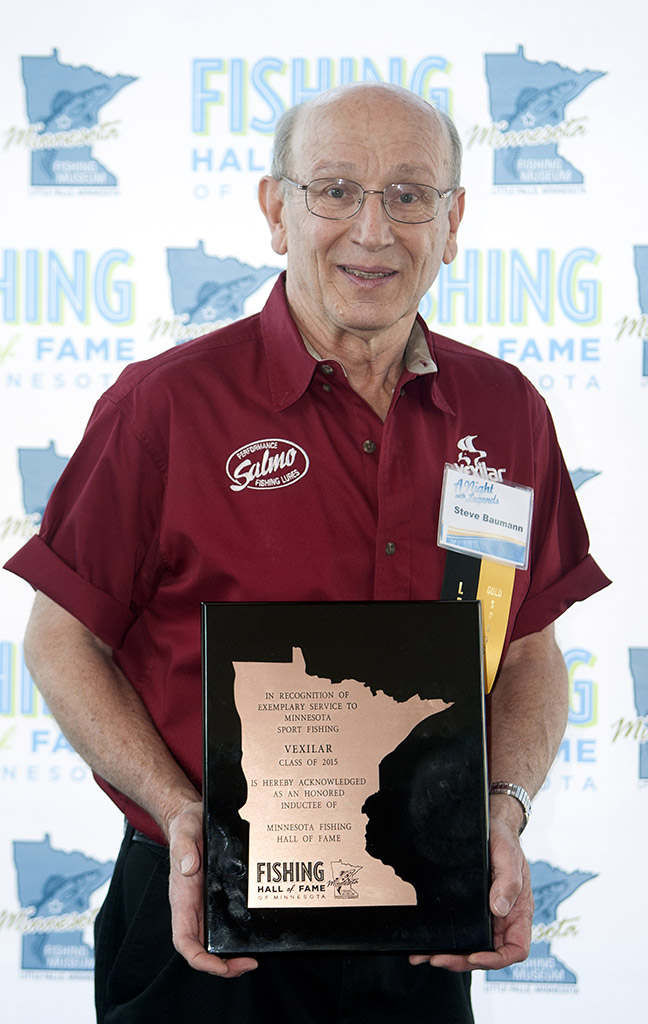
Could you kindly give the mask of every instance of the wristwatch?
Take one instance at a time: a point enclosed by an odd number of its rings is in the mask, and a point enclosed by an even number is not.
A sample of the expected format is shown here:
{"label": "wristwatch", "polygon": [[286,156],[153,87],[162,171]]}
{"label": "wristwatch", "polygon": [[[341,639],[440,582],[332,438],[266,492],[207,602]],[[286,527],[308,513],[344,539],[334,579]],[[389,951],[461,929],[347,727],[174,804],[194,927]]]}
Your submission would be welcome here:
{"label": "wristwatch", "polygon": [[520,833],[520,835],[528,823],[530,817],[532,806],[531,800],[526,790],[520,785],[508,782],[500,781],[490,783],[489,790],[489,795],[501,794],[510,796],[516,799],[520,804],[523,810],[524,818]]}

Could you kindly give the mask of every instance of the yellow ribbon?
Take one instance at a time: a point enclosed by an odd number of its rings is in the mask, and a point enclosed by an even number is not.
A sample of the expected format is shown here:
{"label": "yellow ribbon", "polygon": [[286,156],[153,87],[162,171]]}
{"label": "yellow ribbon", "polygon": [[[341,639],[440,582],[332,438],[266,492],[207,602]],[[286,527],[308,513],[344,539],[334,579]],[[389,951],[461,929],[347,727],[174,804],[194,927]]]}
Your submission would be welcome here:
{"label": "yellow ribbon", "polygon": [[515,567],[482,559],[476,598],[482,602],[482,617],[483,623],[485,681],[486,693],[490,692],[498,670],[506,634],[515,576]]}

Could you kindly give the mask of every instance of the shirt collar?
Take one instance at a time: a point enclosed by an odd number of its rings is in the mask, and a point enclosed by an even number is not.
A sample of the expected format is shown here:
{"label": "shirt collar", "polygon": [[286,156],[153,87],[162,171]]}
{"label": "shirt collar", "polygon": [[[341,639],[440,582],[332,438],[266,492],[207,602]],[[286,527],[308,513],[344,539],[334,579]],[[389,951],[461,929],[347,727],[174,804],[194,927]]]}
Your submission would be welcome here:
{"label": "shirt collar", "polygon": [[405,352],[405,366],[412,373],[419,375],[437,373],[438,369],[436,362],[432,355],[430,346],[423,326],[424,322],[417,317],[410,333]]}
{"label": "shirt collar", "polygon": [[[431,355],[421,324],[416,320],[413,325],[405,350],[405,365],[407,370],[416,375],[437,372],[437,367]],[[319,362],[325,361],[310,343],[307,338],[303,337],[303,342],[309,354]],[[333,360],[329,357],[328,361],[337,361],[344,371],[344,366],[340,360]]]}
{"label": "shirt collar", "polygon": [[[318,363],[323,361],[310,343],[303,338],[289,311],[285,293],[285,272],[280,275],[261,314],[261,327],[267,362],[271,392],[277,410],[286,409],[303,395],[310,383]],[[422,318],[417,316],[406,346],[404,372],[409,378],[429,375],[432,401],[445,411],[454,413],[443,395],[438,380],[438,365],[433,346],[433,336]]]}

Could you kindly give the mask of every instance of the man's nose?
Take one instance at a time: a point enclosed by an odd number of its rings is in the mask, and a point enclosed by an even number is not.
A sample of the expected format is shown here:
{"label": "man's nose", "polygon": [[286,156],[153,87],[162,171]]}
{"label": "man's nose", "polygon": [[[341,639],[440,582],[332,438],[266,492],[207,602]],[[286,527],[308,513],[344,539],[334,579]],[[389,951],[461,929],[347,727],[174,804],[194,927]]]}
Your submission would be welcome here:
{"label": "man's nose", "polygon": [[351,240],[369,249],[378,249],[393,243],[394,239],[393,228],[393,223],[388,216],[384,206],[382,192],[368,190],[365,194],[364,201],[360,209],[349,222],[350,228],[349,236]]}

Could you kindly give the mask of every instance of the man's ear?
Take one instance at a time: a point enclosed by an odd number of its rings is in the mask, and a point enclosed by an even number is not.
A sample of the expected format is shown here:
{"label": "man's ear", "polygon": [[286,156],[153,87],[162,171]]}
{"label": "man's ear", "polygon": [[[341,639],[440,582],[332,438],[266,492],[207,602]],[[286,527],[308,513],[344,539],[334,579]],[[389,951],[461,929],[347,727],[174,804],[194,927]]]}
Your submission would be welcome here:
{"label": "man's ear", "polygon": [[452,199],[452,205],[448,214],[449,224],[449,232],[444,251],[443,262],[449,264],[454,260],[458,252],[457,237],[458,229],[464,213],[465,199],[465,189],[459,188],[454,193]]}
{"label": "man's ear", "polygon": [[265,216],[271,232],[271,242],[273,250],[279,255],[284,255],[287,251],[286,233],[283,221],[284,213],[284,197],[282,183],[267,175],[262,178],[259,184],[258,198],[260,206]]}

